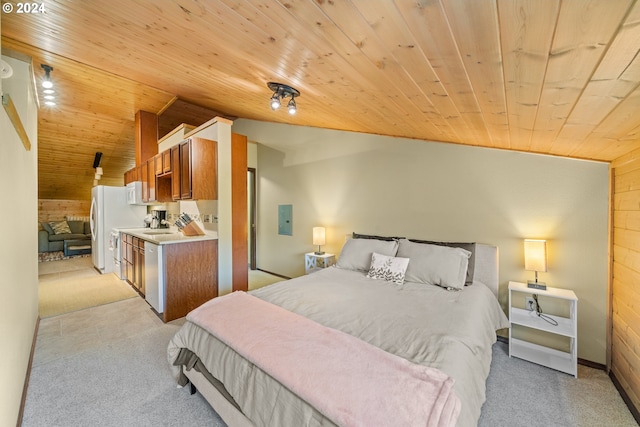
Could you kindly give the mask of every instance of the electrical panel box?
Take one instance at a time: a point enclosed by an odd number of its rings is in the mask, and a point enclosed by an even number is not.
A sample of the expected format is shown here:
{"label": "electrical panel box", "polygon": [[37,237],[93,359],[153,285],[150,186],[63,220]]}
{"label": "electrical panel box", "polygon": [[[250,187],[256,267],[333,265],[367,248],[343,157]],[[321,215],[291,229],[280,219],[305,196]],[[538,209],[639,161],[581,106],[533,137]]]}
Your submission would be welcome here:
{"label": "electrical panel box", "polygon": [[278,234],[292,236],[292,205],[278,205]]}

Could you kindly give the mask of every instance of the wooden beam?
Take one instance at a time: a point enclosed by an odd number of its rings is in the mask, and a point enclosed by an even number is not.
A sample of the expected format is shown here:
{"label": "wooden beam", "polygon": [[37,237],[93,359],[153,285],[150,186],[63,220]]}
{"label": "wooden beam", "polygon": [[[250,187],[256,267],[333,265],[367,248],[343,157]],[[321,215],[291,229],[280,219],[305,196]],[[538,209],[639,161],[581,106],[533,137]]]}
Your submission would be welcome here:
{"label": "wooden beam", "polygon": [[9,117],[24,146],[27,151],[30,151],[31,147],[31,144],[28,136],[13,102],[8,94],[2,94],[2,104]]}

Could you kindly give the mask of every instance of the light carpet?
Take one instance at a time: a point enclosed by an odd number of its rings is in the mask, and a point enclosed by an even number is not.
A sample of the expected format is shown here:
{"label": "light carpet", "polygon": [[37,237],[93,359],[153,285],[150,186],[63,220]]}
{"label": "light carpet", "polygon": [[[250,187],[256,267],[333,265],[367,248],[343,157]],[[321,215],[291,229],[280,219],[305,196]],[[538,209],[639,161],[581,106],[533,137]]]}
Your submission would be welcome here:
{"label": "light carpet", "polygon": [[248,290],[254,290],[274,283],[285,280],[284,278],[277,276],[271,274],[260,270],[249,270],[248,281]]}
{"label": "light carpet", "polygon": [[45,318],[114,302],[134,297],[138,294],[128,285],[113,274],[73,278],[66,278],[55,280],[39,280],[39,313],[41,318]]}
{"label": "light carpet", "polygon": [[[184,318],[164,325],[141,298],[136,298],[41,320],[25,407],[23,427],[92,426],[221,426],[225,425],[200,395],[190,396],[187,389],[177,389],[168,366],[166,350],[169,339],[178,330]],[[638,426],[604,371],[579,366],[579,379],[508,355],[508,345],[496,343],[493,349],[492,368],[487,381],[487,396],[478,425],[482,427],[541,427],[558,426],[567,427]]]}
{"label": "light carpet", "polygon": [[177,388],[167,361],[167,344],[184,320],[164,324],[140,297],[126,300],[41,320],[25,406],[22,427],[120,426],[160,426],[223,427],[224,423],[200,395],[191,396],[187,388]]}

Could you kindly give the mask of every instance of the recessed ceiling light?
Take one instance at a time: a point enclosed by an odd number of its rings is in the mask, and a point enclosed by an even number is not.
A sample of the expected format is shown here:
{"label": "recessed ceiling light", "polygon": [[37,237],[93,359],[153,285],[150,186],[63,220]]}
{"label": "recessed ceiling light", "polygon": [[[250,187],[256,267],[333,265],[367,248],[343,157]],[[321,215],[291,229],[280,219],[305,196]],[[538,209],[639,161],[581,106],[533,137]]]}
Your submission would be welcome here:
{"label": "recessed ceiling light", "polygon": [[55,106],[56,104],[55,102],[51,101],[45,101],[45,105],[50,106]]}
{"label": "recessed ceiling light", "polygon": [[45,94],[44,99],[50,100],[54,100],[55,98],[54,96],[50,95],[46,95]]}
{"label": "recessed ceiling light", "polygon": [[52,89],[45,89],[44,88],[43,93],[48,94],[53,94],[56,92]]}

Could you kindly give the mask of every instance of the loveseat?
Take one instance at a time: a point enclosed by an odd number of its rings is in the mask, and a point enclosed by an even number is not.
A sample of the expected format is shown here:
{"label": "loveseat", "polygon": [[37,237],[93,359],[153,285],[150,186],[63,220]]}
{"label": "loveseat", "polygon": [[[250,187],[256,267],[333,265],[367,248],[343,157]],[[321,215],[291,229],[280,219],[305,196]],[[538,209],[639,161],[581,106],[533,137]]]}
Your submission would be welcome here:
{"label": "loveseat", "polygon": [[41,225],[43,229],[38,231],[38,253],[48,252],[63,251],[65,240],[68,241],[86,240],[88,245],[91,245],[91,238],[90,223],[87,221],[66,220],[62,221],[42,222]]}

